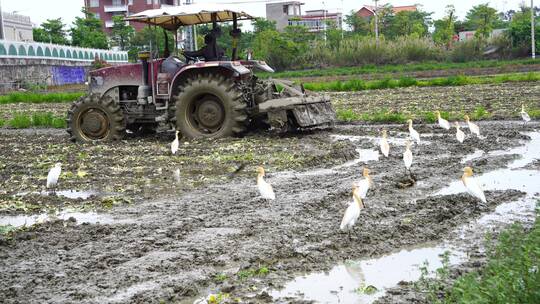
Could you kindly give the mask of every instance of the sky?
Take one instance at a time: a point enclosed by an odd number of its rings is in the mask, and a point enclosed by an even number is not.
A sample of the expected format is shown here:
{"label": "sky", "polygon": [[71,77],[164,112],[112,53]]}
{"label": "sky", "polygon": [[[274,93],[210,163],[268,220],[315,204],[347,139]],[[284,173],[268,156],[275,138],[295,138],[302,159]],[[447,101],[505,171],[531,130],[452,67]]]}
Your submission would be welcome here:
{"label": "sky", "polygon": [[[80,10],[84,4],[84,0],[0,0],[1,5],[3,12],[11,12],[16,11],[20,14],[30,16],[33,23],[37,26],[47,19],[53,19],[61,17],[66,24],[70,24],[74,21],[76,16],[82,16]],[[433,18],[438,19],[444,16],[445,12],[445,7],[450,4],[454,5],[457,12],[458,18],[463,19],[467,11],[475,5],[488,3],[493,7],[500,11],[504,11],[518,8],[522,0],[410,0],[381,0],[379,5],[386,3],[396,6],[403,5],[420,4],[425,11],[434,13]],[[365,4],[370,5],[374,4],[372,0],[318,0],[312,1],[308,0],[304,0],[303,11],[308,10],[326,8],[330,11],[340,11],[347,15],[351,10],[358,10]],[[241,6],[245,7],[246,12],[250,12],[258,17],[265,17],[265,2],[281,2],[279,1],[255,0],[254,1],[242,0],[195,0],[196,3],[221,3],[242,2]],[[530,4],[529,0],[525,3]],[[540,0],[536,1],[540,4]]]}

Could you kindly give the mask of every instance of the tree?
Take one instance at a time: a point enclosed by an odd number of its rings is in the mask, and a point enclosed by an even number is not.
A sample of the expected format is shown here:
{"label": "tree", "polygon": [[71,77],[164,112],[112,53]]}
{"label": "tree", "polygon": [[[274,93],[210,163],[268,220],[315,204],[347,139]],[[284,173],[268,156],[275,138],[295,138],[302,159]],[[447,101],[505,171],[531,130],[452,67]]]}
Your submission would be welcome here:
{"label": "tree", "polygon": [[125,21],[123,16],[113,16],[113,25],[111,33],[111,38],[114,43],[119,46],[122,51],[128,49],[130,42],[134,35],[135,31],[133,27],[129,25],[127,25]]}
{"label": "tree", "polygon": [[146,27],[140,31],[136,32],[130,42],[130,47],[128,53],[130,60],[136,61],[138,52],[143,51],[148,51],[152,50],[155,56],[163,56],[165,49],[165,35],[167,35],[168,47],[170,51],[174,51],[174,35],[169,31],[164,32],[162,28]]}
{"label": "tree", "polygon": [[65,25],[63,23],[61,17],[56,19],[48,19],[42,23],[40,27],[33,29],[34,40],[38,42],[42,42],[53,43],[63,45],[69,44],[67,37],[66,31],[64,29]]}
{"label": "tree", "polygon": [[404,36],[414,35],[420,37],[428,35],[428,29],[432,22],[431,19],[431,15],[434,13],[429,13],[419,10],[415,11],[404,11],[398,12],[395,16],[392,21],[392,29],[390,33],[389,32],[389,37]]}
{"label": "tree", "polygon": [[345,24],[349,27],[352,33],[364,35],[368,35],[370,31],[370,18],[365,18],[358,16],[356,12],[355,11],[351,11],[349,15],[346,15],[344,20]]}
{"label": "tree", "polygon": [[107,37],[102,30],[102,22],[94,16],[95,15],[83,9],[83,12],[86,16],[86,18],[77,17],[72,26],[70,30],[71,34],[72,41],[72,45],[82,47],[104,49],[108,49],[108,42]]}
{"label": "tree", "polygon": [[269,30],[276,30],[276,22],[262,18],[256,18],[256,19],[252,21],[253,31],[254,35],[264,31]]}
{"label": "tree", "polygon": [[435,30],[433,34],[433,39],[436,43],[448,46],[452,41],[453,37],[455,33],[455,7],[452,5],[448,5],[446,8],[446,16],[442,19],[434,21]]}
{"label": "tree", "polygon": [[265,60],[273,67],[279,70],[290,68],[293,64],[296,64],[301,54],[301,50],[298,45],[279,32],[275,30],[268,29],[257,33],[254,39],[253,48],[255,58]]}
{"label": "tree", "polygon": [[[393,23],[395,16],[393,12],[392,6],[390,4],[386,4],[386,5],[378,8],[377,11],[378,19],[377,17],[379,34],[390,37],[395,36],[392,31],[394,30]],[[371,18],[370,26],[371,32],[375,36],[375,18]]]}
{"label": "tree", "polygon": [[[512,17],[507,33],[512,42],[512,45],[516,48],[524,50],[524,53],[530,53],[531,49],[531,12],[530,8],[526,7],[522,7],[520,11],[515,13]],[[535,28],[535,36],[540,37],[540,25]],[[536,49],[540,51],[540,38],[536,41]],[[536,24],[540,21],[540,17],[536,17]]]}
{"label": "tree", "polygon": [[468,30],[475,30],[476,32],[475,37],[480,38],[488,38],[495,27],[496,28],[503,27],[505,24],[501,19],[496,9],[492,8],[487,4],[482,4],[473,7],[467,14],[465,19],[465,23]]}

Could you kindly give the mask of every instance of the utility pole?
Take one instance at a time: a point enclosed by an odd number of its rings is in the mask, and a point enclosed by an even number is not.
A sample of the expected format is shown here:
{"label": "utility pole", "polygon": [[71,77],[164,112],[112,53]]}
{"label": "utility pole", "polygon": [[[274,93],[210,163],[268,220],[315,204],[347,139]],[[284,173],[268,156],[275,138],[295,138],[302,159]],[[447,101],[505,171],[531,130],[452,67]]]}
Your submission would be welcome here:
{"label": "utility pole", "polygon": [[536,55],[535,56],[536,51],[535,44],[535,20],[534,7],[533,0],[531,0],[531,35],[532,59],[535,59]]}
{"label": "utility pole", "polygon": [[375,6],[374,14],[375,20],[375,31],[376,45],[378,48],[379,44],[379,39],[378,22],[378,1],[380,0],[374,0]]}
{"label": "utility pole", "polygon": [[5,38],[4,30],[4,26],[3,15],[1,5],[1,0],[0,1],[0,40],[4,40]]}
{"label": "utility pole", "polygon": [[323,1],[323,14],[324,38],[325,46],[327,42],[327,15],[325,1]]}
{"label": "utility pole", "polygon": [[[195,51],[197,48],[196,29],[197,28],[193,25],[186,27],[186,42],[184,46],[185,49],[191,51]],[[185,5],[189,5],[194,3],[194,0],[186,0]]]}

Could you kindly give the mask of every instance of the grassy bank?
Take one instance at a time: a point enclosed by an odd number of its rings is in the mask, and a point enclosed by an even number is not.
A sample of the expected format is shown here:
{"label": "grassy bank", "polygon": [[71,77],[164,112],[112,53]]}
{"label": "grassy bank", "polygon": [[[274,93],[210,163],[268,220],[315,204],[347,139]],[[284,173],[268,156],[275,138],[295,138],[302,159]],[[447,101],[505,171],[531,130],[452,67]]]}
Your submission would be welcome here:
{"label": "grassy bank", "polygon": [[352,67],[341,67],[305,70],[280,72],[272,74],[268,73],[260,73],[260,77],[266,78],[270,77],[277,78],[321,77],[324,76],[340,76],[361,75],[381,73],[400,73],[439,70],[465,69],[476,68],[501,68],[516,65],[527,65],[538,64],[538,60],[526,59],[519,59],[517,60],[484,60],[458,63],[450,62],[432,62],[411,64],[389,65],[374,65],[370,64]]}
{"label": "grassy bank", "polygon": [[450,287],[444,282],[449,280],[450,271],[447,258],[443,256],[443,267],[437,270],[435,279],[423,275],[421,279],[415,284],[416,288],[425,293],[430,303],[540,303],[540,293],[538,287],[540,283],[540,218],[538,210],[534,226],[529,230],[517,224],[502,232],[496,240],[488,239],[487,264],[482,268],[458,277]]}
{"label": "grassy bank", "polygon": [[55,103],[72,102],[78,99],[85,94],[81,92],[77,93],[45,93],[23,92],[15,92],[0,96],[0,104],[19,103]]}
{"label": "grassy bank", "polygon": [[305,88],[312,91],[356,91],[380,89],[399,88],[415,86],[419,87],[440,86],[458,86],[476,84],[497,84],[511,82],[521,82],[540,81],[540,72],[532,72],[530,73],[516,73],[502,74],[494,76],[464,76],[464,75],[427,79],[419,79],[407,77],[403,77],[399,79],[390,79],[390,78],[379,80],[365,81],[360,79],[345,81],[339,81],[308,83],[304,84]]}
{"label": "grassy bank", "polygon": [[11,119],[7,120],[0,119],[0,127],[8,127],[20,129],[25,128],[35,127],[54,128],[66,128],[66,119],[63,117],[58,117],[49,112],[44,113],[34,113],[30,115],[25,113],[15,113]]}

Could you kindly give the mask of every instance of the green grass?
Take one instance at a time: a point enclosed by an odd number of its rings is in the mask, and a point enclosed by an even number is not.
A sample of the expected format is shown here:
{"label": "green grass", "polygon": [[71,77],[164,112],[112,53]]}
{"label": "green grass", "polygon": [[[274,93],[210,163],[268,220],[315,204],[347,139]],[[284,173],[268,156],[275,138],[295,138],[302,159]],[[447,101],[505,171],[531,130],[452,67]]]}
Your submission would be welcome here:
{"label": "green grass", "polygon": [[19,103],[57,103],[72,102],[78,99],[85,94],[81,92],[73,93],[45,93],[23,92],[15,92],[0,96],[0,104]]}
{"label": "green grass", "polygon": [[491,247],[488,252],[488,263],[482,270],[473,272],[460,277],[449,292],[445,300],[446,303],[540,303],[540,216],[537,216],[534,226],[528,233],[521,225],[515,225],[501,234],[498,239],[498,244]]}
{"label": "green grass", "polygon": [[450,270],[448,254],[442,255],[443,266],[436,271],[434,278],[428,276],[426,264],[420,268],[422,275],[419,281],[415,283],[415,288],[425,294],[429,303],[492,303],[496,304],[515,303],[540,303],[540,244],[540,210],[538,209],[534,226],[529,231],[519,224],[515,224],[502,232],[496,240],[487,239],[487,263],[482,269],[471,272],[457,278],[450,287],[445,282],[450,282]]}
{"label": "green grass", "polygon": [[525,82],[540,81],[540,72],[533,72],[529,73],[519,73],[503,74],[495,76],[466,76],[462,75],[427,79],[416,79],[408,77],[403,77],[399,79],[393,79],[387,78],[380,80],[365,81],[357,79],[355,80],[322,82],[306,83],[304,85],[306,89],[313,91],[356,91],[407,87],[416,86],[420,87],[439,86],[460,86],[474,84],[497,84],[511,82]]}
{"label": "green grass", "polygon": [[521,59],[519,60],[484,60],[459,63],[443,62],[432,62],[411,64],[389,65],[383,65],[379,66],[370,64],[361,66],[351,67],[338,67],[334,68],[318,69],[295,71],[285,71],[272,74],[268,73],[260,73],[259,76],[265,78],[269,77],[278,78],[312,77],[329,76],[341,76],[360,75],[380,73],[397,73],[421,71],[442,70],[447,70],[469,68],[492,68],[503,67],[511,65],[525,65],[538,64],[538,61],[530,59]]}
{"label": "green grass", "polygon": [[38,112],[31,115],[24,113],[16,113],[8,122],[4,122],[1,126],[7,126],[18,129],[33,127],[66,128],[66,122],[65,118],[61,117],[55,117],[51,112],[40,113]]}

